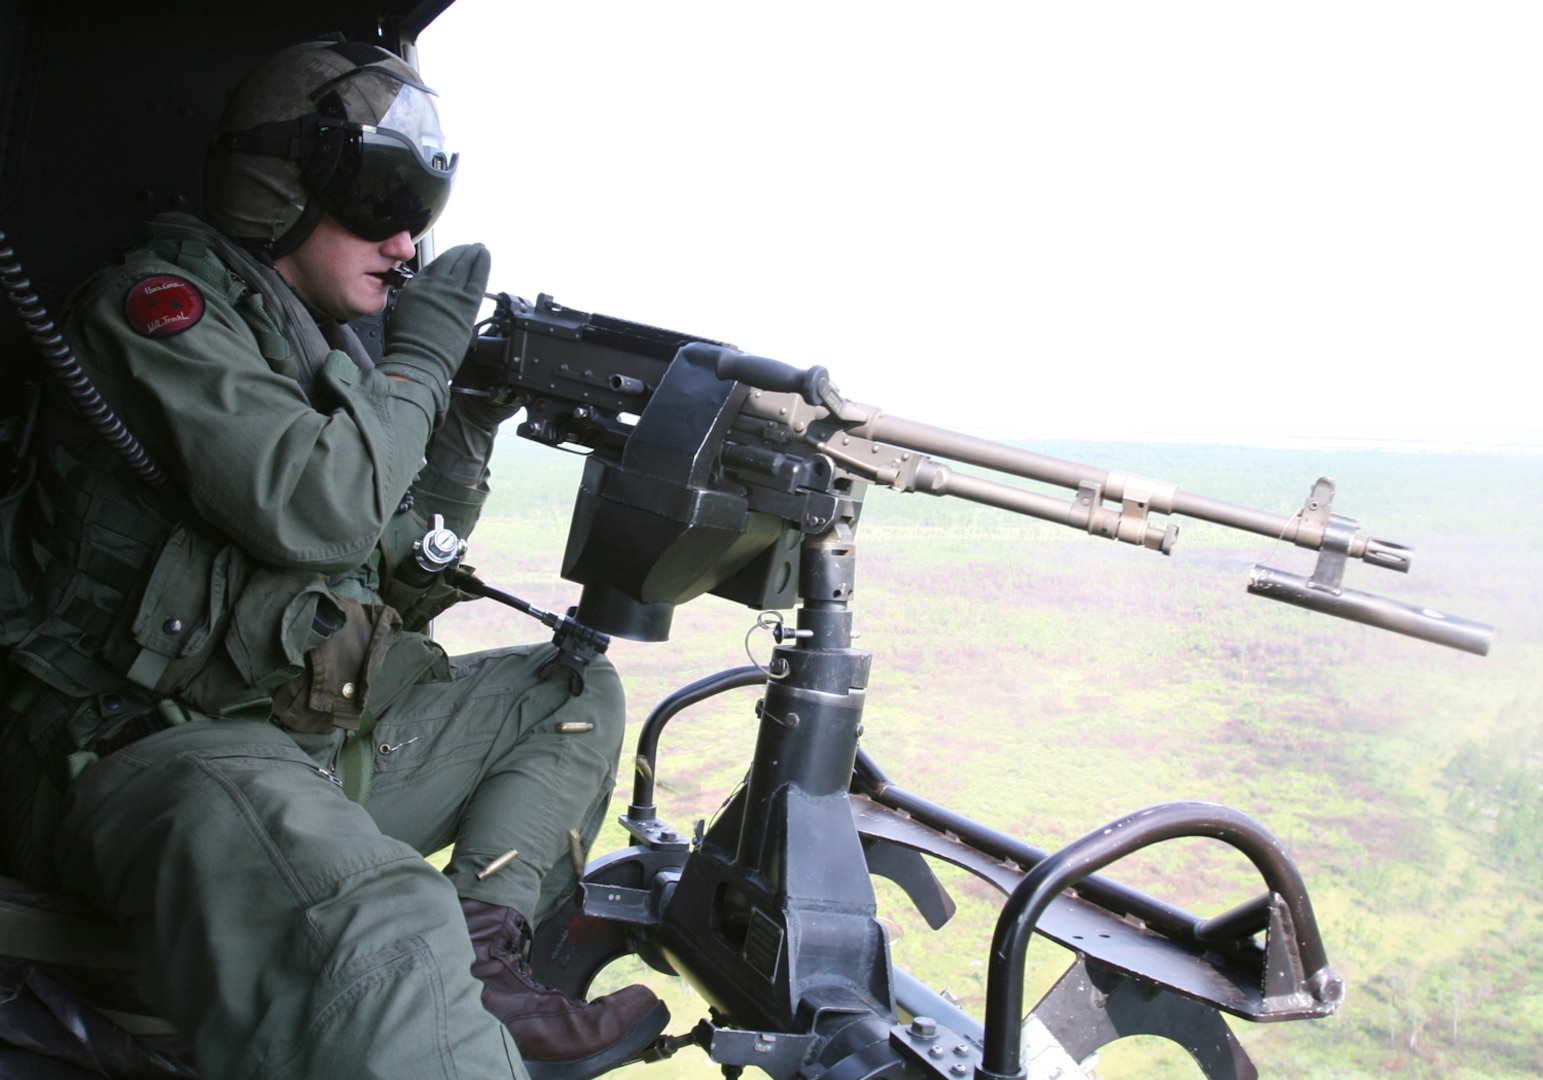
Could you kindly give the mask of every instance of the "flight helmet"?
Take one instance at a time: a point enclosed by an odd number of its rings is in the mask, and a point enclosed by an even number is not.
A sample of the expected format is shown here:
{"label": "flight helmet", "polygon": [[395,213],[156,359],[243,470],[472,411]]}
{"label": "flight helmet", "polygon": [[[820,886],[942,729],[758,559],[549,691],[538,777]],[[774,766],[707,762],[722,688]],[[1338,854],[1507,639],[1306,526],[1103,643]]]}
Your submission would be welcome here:
{"label": "flight helmet", "polygon": [[277,259],[302,244],[325,212],[364,240],[383,240],[406,230],[416,243],[428,230],[448,201],[459,157],[446,151],[432,92],[409,64],[382,48],[354,41],[314,41],[281,51],[252,72],[234,89],[206,164],[206,214],[211,225],[249,247]]}

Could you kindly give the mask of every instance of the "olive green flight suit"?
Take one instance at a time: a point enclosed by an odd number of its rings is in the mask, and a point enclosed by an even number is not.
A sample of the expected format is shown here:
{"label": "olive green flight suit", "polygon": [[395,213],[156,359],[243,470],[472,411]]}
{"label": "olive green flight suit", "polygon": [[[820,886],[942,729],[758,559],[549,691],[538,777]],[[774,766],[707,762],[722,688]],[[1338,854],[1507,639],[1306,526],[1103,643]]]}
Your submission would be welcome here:
{"label": "olive green flight suit", "polygon": [[[455,595],[412,590],[392,574],[433,513],[464,537],[487,495],[423,464],[444,388],[390,377],[329,344],[274,273],[187,218],[159,223],[156,243],[92,279],[75,298],[65,333],[107,400],[175,480],[171,492],[151,492],[96,442],[51,445],[40,462],[38,535],[47,617],[13,648],[6,692],[37,752],[27,773],[13,724],[4,741],[6,783],[39,797],[3,800],[1,828],[15,836],[6,871],[61,882],[127,927],[148,997],[191,1041],[202,1077],[524,1077],[505,1028],[483,1009],[458,895],[516,908],[536,922],[574,887],[572,833],[588,851],[613,789],[624,715],[620,680],[603,659],[590,666],[584,694],[536,672],[553,647],[498,649],[451,660],[417,630]],[[150,278],[177,278],[196,287],[205,306],[195,323],[170,335],[147,334],[124,315],[132,290]],[[330,644],[353,635],[355,669],[330,671]],[[451,843],[455,852],[443,875],[421,857]],[[160,731],[126,742],[123,714]],[[482,881],[477,874],[509,850],[519,855]],[[62,818],[47,812],[62,790]]]}

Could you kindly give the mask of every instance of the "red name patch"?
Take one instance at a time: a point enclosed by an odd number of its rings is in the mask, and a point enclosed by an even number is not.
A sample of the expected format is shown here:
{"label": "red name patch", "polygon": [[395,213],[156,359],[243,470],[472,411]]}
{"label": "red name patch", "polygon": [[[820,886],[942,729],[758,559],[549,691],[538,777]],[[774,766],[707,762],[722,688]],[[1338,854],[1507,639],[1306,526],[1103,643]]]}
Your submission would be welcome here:
{"label": "red name patch", "polygon": [[205,311],[204,299],[198,289],[188,281],[177,276],[163,275],[140,280],[129,292],[125,301],[125,316],[136,331],[150,337],[169,336],[188,330],[200,321]]}

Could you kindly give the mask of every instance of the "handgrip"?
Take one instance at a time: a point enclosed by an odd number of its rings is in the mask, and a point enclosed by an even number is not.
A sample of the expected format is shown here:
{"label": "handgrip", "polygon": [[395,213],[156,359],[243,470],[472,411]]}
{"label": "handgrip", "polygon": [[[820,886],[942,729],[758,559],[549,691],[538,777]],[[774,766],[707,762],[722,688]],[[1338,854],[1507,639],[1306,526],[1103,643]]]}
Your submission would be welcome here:
{"label": "handgrip", "polygon": [[722,349],[717,362],[717,374],[722,379],[738,381],[757,388],[771,391],[797,393],[811,405],[824,405],[830,382],[827,368],[817,365],[804,370],[773,359]]}

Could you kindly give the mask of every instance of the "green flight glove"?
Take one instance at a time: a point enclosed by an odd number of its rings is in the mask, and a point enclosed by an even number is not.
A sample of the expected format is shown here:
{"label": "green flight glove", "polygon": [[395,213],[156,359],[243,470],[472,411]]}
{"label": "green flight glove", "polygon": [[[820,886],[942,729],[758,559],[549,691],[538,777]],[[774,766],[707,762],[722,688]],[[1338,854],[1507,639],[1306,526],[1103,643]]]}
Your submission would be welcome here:
{"label": "green flight glove", "polygon": [[387,322],[384,354],[378,368],[385,374],[406,377],[431,388],[437,411],[444,412],[448,401],[448,384],[464,358],[472,338],[474,323],[483,298],[490,270],[491,256],[483,244],[460,245],[443,253],[403,286]]}
{"label": "green flight glove", "polygon": [[426,461],[453,481],[467,487],[479,487],[486,481],[487,469],[499,425],[520,409],[518,403],[495,404],[483,398],[455,392],[444,419],[435,432],[426,451]]}

